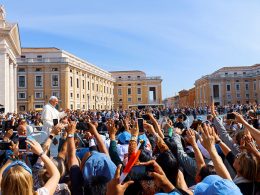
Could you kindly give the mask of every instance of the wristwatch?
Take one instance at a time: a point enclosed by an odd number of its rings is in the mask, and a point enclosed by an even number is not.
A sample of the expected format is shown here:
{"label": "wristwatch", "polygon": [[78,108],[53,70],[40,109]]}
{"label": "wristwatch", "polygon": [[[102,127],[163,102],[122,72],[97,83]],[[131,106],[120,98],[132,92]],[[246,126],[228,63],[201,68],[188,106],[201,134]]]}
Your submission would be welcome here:
{"label": "wristwatch", "polygon": [[49,135],[49,137],[52,141],[54,137],[53,135]]}
{"label": "wristwatch", "polygon": [[74,134],[68,134],[68,138],[74,138]]}

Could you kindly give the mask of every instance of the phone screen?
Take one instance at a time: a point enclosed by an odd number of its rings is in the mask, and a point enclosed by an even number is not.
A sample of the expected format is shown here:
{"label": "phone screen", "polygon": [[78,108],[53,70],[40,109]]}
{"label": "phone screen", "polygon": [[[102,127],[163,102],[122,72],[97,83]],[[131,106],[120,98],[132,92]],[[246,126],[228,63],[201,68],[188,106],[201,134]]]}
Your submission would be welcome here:
{"label": "phone screen", "polygon": [[19,150],[26,150],[27,146],[26,148],[26,142],[25,142],[27,138],[26,136],[19,136]]}
{"label": "phone screen", "polygon": [[136,165],[138,166],[133,166],[129,174],[130,179],[135,181],[146,180],[152,179],[149,175],[148,177],[148,172],[152,172],[153,171],[153,167],[141,165]]}
{"label": "phone screen", "polygon": [[58,123],[58,119],[53,119],[53,124],[55,127]]}
{"label": "phone screen", "polygon": [[144,122],[143,118],[138,118],[138,122],[139,132],[144,132],[144,131],[143,120]]}
{"label": "phone screen", "polygon": [[141,116],[143,117],[142,118],[147,121],[150,120],[150,116],[146,114],[145,114]]}
{"label": "phone screen", "polygon": [[233,120],[237,117],[232,113],[227,113],[227,119],[230,120],[230,119]]}

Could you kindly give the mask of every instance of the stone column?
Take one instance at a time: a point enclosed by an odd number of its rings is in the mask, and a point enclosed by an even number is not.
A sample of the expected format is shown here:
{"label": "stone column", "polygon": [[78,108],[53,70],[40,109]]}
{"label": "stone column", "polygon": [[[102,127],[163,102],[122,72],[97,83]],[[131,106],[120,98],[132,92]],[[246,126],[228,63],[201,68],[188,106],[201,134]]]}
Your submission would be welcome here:
{"label": "stone column", "polygon": [[14,64],[14,69],[13,73],[14,81],[13,80],[14,86],[14,112],[17,112],[17,64]]}
{"label": "stone column", "polygon": [[9,106],[10,112],[14,112],[14,89],[15,91],[14,86],[14,66],[12,62],[10,62],[9,67]]}
{"label": "stone column", "polygon": [[9,85],[10,85],[9,81],[9,77],[10,71],[9,70],[10,66],[9,68],[10,59],[8,54],[7,53],[5,54],[4,69],[5,75],[3,75],[4,79],[4,84],[3,88],[5,89],[4,92],[4,99],[5,97],[4,102],[5,100],[4,105],[6,114],[8,112],[12,112],[12,110],[10,108],[10,89]]}

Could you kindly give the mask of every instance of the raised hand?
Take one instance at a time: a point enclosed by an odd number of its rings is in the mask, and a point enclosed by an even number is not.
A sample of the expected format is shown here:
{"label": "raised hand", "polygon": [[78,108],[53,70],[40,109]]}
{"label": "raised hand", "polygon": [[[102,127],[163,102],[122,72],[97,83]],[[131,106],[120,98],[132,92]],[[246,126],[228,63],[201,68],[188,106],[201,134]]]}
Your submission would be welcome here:
{"label": "raised hand", "polygon": [[215,142],[214,129],[208,125],[207,124],[203,124],[203,128],[201,129],[202,135],[202,144],[208,151],[208,152],[212,151],[215,147]]}
{"label": "raised hand", "polygon": [[129,131],[129,123],[130,119],[129,116],[127,116],[123,119],[123,123],[125,130]]}
{"label": "raised hand", "polygon": [[215,111],[215,106],[214,101],[212,101],[211,108],[211,113],[213,116],[214,117],[218,116],[217,115]]}
{"label": "raised hand", "polygon": [[115,136],[117,132],[117,128],[115,126],[114,120],[110,119],[106,122],[108,123],[106,124],[110,138],[110,139],[115,140]]}
{"label": "raised hand", "polygon": [[151,134],[154,135],[156,133],[154,129],[153,125],[149,124],[145,122],[144,124],[144,128]]}
{"label": "raised hand", "polygon": [[154,171],[149,173],[149,176],[153,177],[154,181],[156,185],[156,186],[161,188],[167,193],[171,191],[175,188],[167,178],[165,174],[162,169],[156,161],[152,160],[144,163],[141,163],[141,165],[149,166],[153,166],[154,170]]}
{"label": "raised hand", "polygon": [[76,128],[76,123],[77,125],[76,121],[72,121],[68,124],[68,128],[66,130],[68,134],[74,134],[75,133],[77,129]]}
{"label": "raised hand", "polygon": [[29,146],[30,144],[30,147],[31,151],[37,155],[41,155],[39,154],[43,153],[43,150],[40,144],[35,140],[27,139],[26,142]]}
{"label": "raised hand", "polygon": [[236,117],[236,121],[243,124],[246,123],[246,122],[242,115],[236,112],[233,112],[233,113]]}
{"label": "raised hand", "polygon": [[136,136],[137,137],[139,133],[139,131],[138,122],[136,121],[133,122],[133,126],[134,127],[130,128],[130,131],[132,136]]}
{"label": "raised hand", "polygon": [[187,132],[186,141],[193,146],[196,145],[196,137],[194,131],[190,129],[191,130],[187,130]]}
{"label": "raised hand", "polygon": [[108,181],[107,187],[107,191],[106,195],[123,195],[128,186],[134,183],[133,181],[129,181],[123,184],[120,184],[120,170],[122,166],[121,163],[119,166],[118,164],[117,170],[116,170],[114,178],[109,182]]}

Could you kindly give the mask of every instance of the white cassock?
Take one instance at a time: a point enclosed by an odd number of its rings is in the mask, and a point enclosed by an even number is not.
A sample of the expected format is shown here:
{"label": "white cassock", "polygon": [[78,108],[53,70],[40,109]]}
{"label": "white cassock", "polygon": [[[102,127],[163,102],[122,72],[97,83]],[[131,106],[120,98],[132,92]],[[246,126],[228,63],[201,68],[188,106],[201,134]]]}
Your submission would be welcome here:
{"label": "white cassock", "polygon": [[[60,112],[54,107],[49,103],[44,106],[41,117],[43,123],[43,127],[42,130],[46,133],[45,136],[47,136],[43,139],[47,139],[50,134],[51,129],[53,126],[53,119],[58,119],[58,121],[62,118],[68,115],[64,112]],[[58,143],[55,147],[52,143],[51,145],[51,149],[50,150],[52,154],[54,151],[55,155],[57,153]]]}

